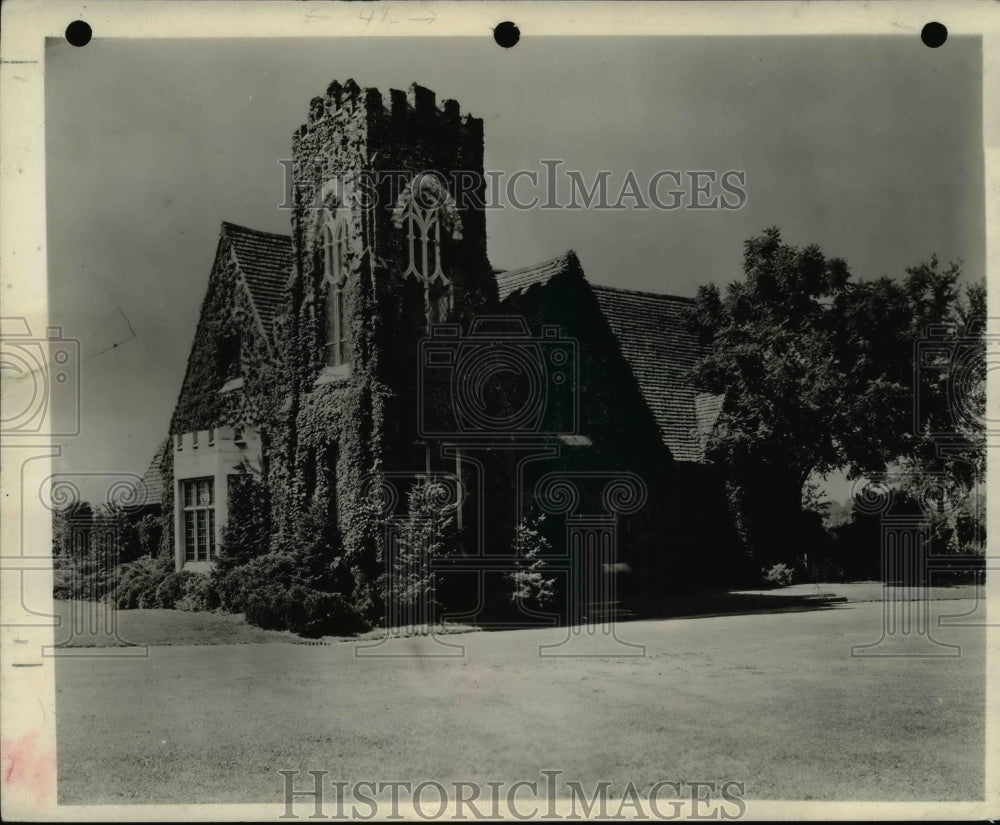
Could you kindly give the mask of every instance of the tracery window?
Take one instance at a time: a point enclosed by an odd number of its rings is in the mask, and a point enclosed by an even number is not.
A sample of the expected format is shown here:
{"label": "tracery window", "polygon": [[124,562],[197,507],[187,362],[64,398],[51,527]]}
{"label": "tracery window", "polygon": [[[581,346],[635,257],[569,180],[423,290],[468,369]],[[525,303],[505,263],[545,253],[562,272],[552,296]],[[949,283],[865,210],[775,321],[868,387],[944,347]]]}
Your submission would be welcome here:
{"label": "tracery window", "polygon": [[446,320],[452,308],[453,296],[452,283],[442,269],[442,238],[449,234],[454,238],[460,238],[459,223],[454,201],[437,178],[429,174],[418,175],[404,190],[394,213],[394,224],[405,232],[407,255],[406,268],[403,274],[405,280],[412,279],[422,286],[425,321],[429,325]]}
{"label": "tracery window", "polygon": [[326,210],[322,231],[324,271],[323,282],[325,293],[324,303],[325,361],[328,366],[338,366],[349,363],[351,354],[346,289],[348,271],[347,258],[348,225],[346,216],[342,210]]}

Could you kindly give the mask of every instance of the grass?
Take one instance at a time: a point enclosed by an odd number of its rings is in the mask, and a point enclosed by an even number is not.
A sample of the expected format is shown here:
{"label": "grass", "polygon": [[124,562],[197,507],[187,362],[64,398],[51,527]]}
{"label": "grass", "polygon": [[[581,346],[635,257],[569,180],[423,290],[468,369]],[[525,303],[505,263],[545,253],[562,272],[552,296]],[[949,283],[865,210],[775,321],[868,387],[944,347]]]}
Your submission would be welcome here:
{"label": "grass", "polygon": [[[558,641],[566,631],[547,629],[468,634],[448,640],[466,645],[464,659],[356,659],[353,645],[237,644],[151,647],[146,659],[56,659],[59,798],[62,804],[133,802],[272,802],[281,814],[282,769],[330,771],[329,779],[537,780],[541,769],[557,769],[586,786],[607,779],[618,792],[630,779],[641,789],[661,780],[745,780],[747,798],[926,800],[982,799],[984,791],[984,632],[981,628],[934,627],[939,640],[964,645],[959,659],[855,659],[849,646],[880,638],[881,604],[861,603],[808,612],[633,622],[618,626],[620,638],[648,646],[645,658],[539,658],[537,645]],[[433,650],[433,640],[417,637],[390,641],[385,650],[401,655]],[[972,602],[932,602],[938,612],[970,611]]]}
{"label": "grass", "polygon": [[212,645],[280,642],[285,643],[301,643],[301,639],[290,632],[265,630],[249,625],[241,614],[197,613],[163,609],[116,610],[101,603],[54,600],[53,604],[60,622],[54,633],[55,644],[65,647],[104,647],[134,645]]}

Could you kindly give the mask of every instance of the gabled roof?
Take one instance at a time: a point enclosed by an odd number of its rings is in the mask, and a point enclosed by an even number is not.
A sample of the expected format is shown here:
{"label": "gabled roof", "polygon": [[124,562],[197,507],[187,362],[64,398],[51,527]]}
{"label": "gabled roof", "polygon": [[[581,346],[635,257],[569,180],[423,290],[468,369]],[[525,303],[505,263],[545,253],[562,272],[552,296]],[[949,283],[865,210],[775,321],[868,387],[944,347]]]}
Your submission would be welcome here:
{"label": "gabled roof", "polygon": [[[686,322],[693,300],[683,297],[587,284],[630,366],[645,400],[658,426],[663,442],[677,461],[703,461],[706,444],[721,410],[722,397],[698,392],[692,379],[692,370],[704,351],[696,335],[687,329]],[[495,272],[501,302],[516,293],[528,293],[532,288],[549,284],[556,276],[574,274],[585,284],[582,268],[575,252],[569,252],[535,266]]]}
{"label": "gabled roof", "polygon": [[229,240],[232,251],[269,340],[273,343],[274,322],[281,309],[285,286],[291,270],[292,260],[291,238],[286,235],[259,231],[223,221],[221,234]]}
{"label": "gabled roof", "polygon": [[561,274],[576,272],[582,274],[578,258],[574,251],[570,250],[564,254],[545,262],[532,266],[513,270],[496,272],[499,299],[502,301],[517,291],[525,292],[532,286],[547,284],[553,277]]}
{"label": "gabled roof", "polygon": [[695,334],[687,330],[686,321],[693,302],[690,298],[629,290],[591,284],[591,289],[629,364],[657,424],[664,442],[676,461],[701,461],[704,457],[704,443],[708,437],[701,437],[700,426],[709,420],[711,405],[703,401],[701,416],[698,411],[697,392],[690,373],[705,351]]}
{"label": "gabled roof", "polygon": [[137,505],[161,505],[163,498],[163,487],[161,467],[162,462],[170,443],[169,437],[160,443],[149,465],[142,478],[142,488],[138,490]]}
{"label": "gabled roof", "polygon": [[659,427],[664,442],[677,461],[697,461],[703,459],[703,447],[699,432],[696,402],[697,392],[690,373],[703,352],[696,335],[686,329],[686,321],[693,302],[690,298],[592,285],[592,290],[605,317],[618,340],[623,354],[630,364],[642,392]]}

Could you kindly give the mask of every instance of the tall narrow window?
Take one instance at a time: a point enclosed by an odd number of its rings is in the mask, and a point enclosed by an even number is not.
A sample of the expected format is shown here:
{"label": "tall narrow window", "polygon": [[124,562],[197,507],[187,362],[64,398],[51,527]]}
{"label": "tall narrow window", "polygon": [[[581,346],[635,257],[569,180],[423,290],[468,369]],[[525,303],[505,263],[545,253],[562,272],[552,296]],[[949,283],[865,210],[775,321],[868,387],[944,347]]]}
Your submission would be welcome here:
{"label": "tall narrow window", "polygon": [[215,517],[214,482],[212,478],[203,478],[182,481],[182,490],[185,561],[211,561],[215,554]]}
{"label": "tall narrow window", "polygon": [[328,366],[338,366],[350,362],[350,342],[346,295],[347,273],[346,255],[347,251],[347,219],[340,211],[327,211],[323,228],[325,308],[325,361]]}
{"label": "tall narrow window", "polygon": [[415,279],[423,288],[424,322],[428,325],[446,320],[452,308],[452,283],[444,273],[442,266],[441,247],[443,233],[450,232],[453,238],[461,237],[454,200],[434,175],[419,175],[404,191],[394,213],[394,224],[405,232],[408,256],[407,267],[403,275],[404,280]]}

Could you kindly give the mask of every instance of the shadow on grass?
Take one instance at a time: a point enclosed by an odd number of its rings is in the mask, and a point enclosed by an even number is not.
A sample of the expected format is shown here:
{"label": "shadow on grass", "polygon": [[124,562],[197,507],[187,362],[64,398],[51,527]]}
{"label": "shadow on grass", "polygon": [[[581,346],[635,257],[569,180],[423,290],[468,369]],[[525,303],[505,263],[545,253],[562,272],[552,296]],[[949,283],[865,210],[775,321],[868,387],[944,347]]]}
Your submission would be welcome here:
{"label": "shadow on grass", "polygon": [[847,597],[830,594],[781,595],[716,592],[669,594],[655,597],[640,597],[629,600],[632,615],[616,615],[616,621],[709,617],[745,614],[799,612],[833,609],[847,603]]}
{"label": "shadow on grass", "polygon": [[[850,601],[845,597],[828,593],[795,595],[749,594],[724,591],[713,591],[700,593],[668,594],[625,598],[615,607],[587,617],[583,624],[598,624],[607,617],[618,623],[638,621],[712,617],[747,614],[807,612],[840,608]],[[444,625],[444,633],[457,633],[473,631],[500,631],[537,629],[567,626],[554,616],[548,621],[532,621],[524,617],[478,621],[474,624]]]}

